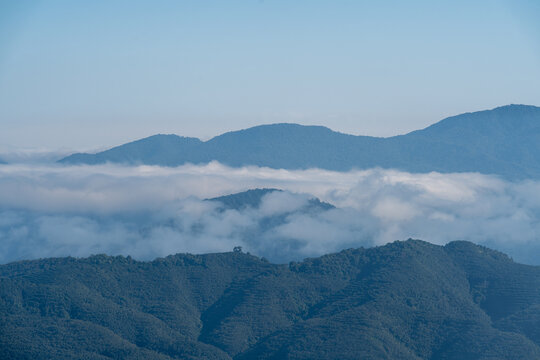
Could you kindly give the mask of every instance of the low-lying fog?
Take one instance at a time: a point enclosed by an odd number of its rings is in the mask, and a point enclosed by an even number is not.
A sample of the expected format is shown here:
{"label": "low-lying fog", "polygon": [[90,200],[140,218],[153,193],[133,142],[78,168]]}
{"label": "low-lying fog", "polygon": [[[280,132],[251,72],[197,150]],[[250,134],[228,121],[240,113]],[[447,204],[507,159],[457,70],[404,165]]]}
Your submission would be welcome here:
{"label": "low-lying fog", "polygon": [[[496,177],[472,173],[454,174],[414,174],[391,170],[376,169],[343,173],[319,170],[292,171],[253,167],[231,168],[216,163],[200,166],[189,165],[173,168],[146,166],[131,167],[112,165],[97,166],[13,165],[0,165],[0,264],[16,260],[56,256],[86,256],[99,253],[130,255],[138,259],[150,259],[180,252],[200,253],[230,251],[236,246],[242,246],[244,250],[277,262],[287,262],[353,247],[381,245],[396,240],[417,238],[441,245],[453,240],[468,240],[506,252],[517,261],[534,264],[540,264],[540,198],[540,181],[508,182]],[[223,211],[218,204],[204,199],[264,187],[279,188],[287,191],[266,194],[259,208],[230,209]],[[335,209],[316,211],[303,211],[305,204],[313,196],[334,205]]]}

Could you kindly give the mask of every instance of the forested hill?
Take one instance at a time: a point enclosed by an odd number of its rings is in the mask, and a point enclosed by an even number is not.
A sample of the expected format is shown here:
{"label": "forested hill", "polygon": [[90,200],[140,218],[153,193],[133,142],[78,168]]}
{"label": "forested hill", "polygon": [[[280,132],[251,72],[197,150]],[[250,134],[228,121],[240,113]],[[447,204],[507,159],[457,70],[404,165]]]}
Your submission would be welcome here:
{"label": "forested hill", "polygon": [[[257,208],[261,205],[263,197],[268,194],[275,192],[284,192],[280,189],[268,188],[256,188],[241,192],[217,197],[205,200],[220,202],[222,205],[222,209],[233,209],[238,210],[249,207]],[[333,209],[336,207],[326,202],[322,202],[317,197],[312,197],[304,208],[300,209],[301,212],[320,211]]]}
{"label": "forested hill", "polygon": [[540,179],[540,108],[526,105],[508,105],[491,110],[463,114],[445,119],[427,128],[404,135],[385,138],[347,135],[319,126],[305,126],[293,124],[282,124],[264,125],[223,134],[204,142],[198,139],[169,135],[156,135],[126,144],[95,154],[73,154],[59,161],[65,164],[100,164],[108,162],[130,164],[145,164],[169,166],[176,166],[188,163],[201,164],[215,160],[230,166],[254,165],[275,168],[295,169],[318,168],[341,171],[357,168],[362,169],[375,167],[392,168],[414,172],[476,172],[501,175],[512,179],[532,177]]}
{"label": "forested hill", "polygon": [[271,193],[276,192],[282,192],[282,189],[268,188],[255,188],[243,192],[220,196],[215,198],[207,199],[207,201],[212,201],[221,202],[223,209],[233,209],[238,210],[249,207],[258,208],[260,205],[264,196]]}
{"label": "forested hill", "polygon": [[130,258],[99,255],[82,259],[60,258],[18,262],[0,266],[0,359],[363,359],[540,359],[540,268],[517,264],[503,254],[466,242],[453,242],[442,248],[416,239],[368,249],[354,249],[286,265],[274,265],[254,256],[239,252],[202,255],[177,254],[149,262],[138,262]]}

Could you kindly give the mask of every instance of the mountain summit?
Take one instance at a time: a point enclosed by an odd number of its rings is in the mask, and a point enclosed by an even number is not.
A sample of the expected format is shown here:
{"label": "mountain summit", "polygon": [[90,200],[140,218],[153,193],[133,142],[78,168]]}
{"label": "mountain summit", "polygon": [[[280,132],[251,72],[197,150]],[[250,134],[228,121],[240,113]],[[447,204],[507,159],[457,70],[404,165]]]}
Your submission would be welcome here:
{"label": "mountain summit", "polygon": [[168,166],[176,166],[188,163],[201,164],[215,160],[230,166],[256,165],[274,168],[297,169],[318,168],[340,171],[378,167],[414,172],[475,172],[500,175],[512,179],[540,177],[540,108],[526,105],[508,105],[491,110],[469,113],[447,118],[426,128],[403,135],[386,138],[343,134],[321,126],[305,126],[294,124],[275,124],[258,126],[243,130],[224,133],[205,142],[198,139],[169,135],[156,135],[126,144],[95,154],[73,154],[59,161],[65,164],[99,164],[108,162],[130,164],[142,164]]}

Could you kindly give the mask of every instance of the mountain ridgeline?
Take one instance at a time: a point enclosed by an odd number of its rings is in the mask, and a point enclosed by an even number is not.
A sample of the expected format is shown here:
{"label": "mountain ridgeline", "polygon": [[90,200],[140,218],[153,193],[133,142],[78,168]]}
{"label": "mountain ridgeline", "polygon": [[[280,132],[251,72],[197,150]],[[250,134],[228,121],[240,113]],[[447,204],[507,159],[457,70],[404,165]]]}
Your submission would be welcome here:
{"label": "mountain ridgeline", "polygon": [[540,267],[516,264],[504,254],[466,242],[453,242],[443,247],[416,240],[409,240],[369,249],[354,249],[283,265],[276,265],[254,256],[240,252],[200,255],[178,254],[148,262],[138,262],[129,257],[97,255],[86,258],[57,258],[18,262],[0,266],[0,359],[363,359],[540,359]]}
{"label": "mountain ridgeline", "polygon": [[167,166],[176,166],[188,163],[201,164],[215,160],[227,165],[235,167],[250,165],[289,169],[317,168],[340,171],[378,167],[391,168],[412,172],[478,172],[488,174],[495,174],[514,179],[529,178],[540,178],[540,108],[526,105],[509,105],[490,110],[463,114],[445,119],[429,127],[403,135],[385,138],[342,134],[321,126],[305,126],[293,124],[282,124],[264,125],[223,134],[204,142],[198,139],[169,135],[156,135],[126,144],[95,154],[78,153],[59,160],[65,164],[101,164],[107,162],[129,164],[143,164]]}
{"label": "mountain ridgeline", "polygon": [[[255,189],[251,189],[243,192],[226,195],[208,199],[206,201],[215,201],[221,203],[221,209],[231,209],[238,210],[249,207],[258,208],[261,204],[264,196],[276,192],[283,193],[284,190],[272,188],[257,188]],[[317,198],[312,196],[304,208],[299,210],[304,212],[323,211],[333,209],[336,207],[331,204],[321,201]]]}
{"label": "mountain ridgeline", "polygon": [[209,201],[213,201],[221,203],[221,210],[231,209],[238,210],[250,207],[257,208],[261,205],[263,197],[268,194],[276,192],[284,192],[280,189],[270,188],[258,188],[254,189],[251,189],[243,192],[230,194],[217,197],[205,200]]}

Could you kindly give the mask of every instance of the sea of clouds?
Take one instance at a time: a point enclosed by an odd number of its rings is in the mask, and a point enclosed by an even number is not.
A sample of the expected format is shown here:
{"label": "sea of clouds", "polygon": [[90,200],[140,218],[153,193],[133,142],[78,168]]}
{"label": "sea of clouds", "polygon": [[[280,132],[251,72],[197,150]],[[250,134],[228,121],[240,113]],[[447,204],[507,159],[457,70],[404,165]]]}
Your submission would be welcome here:
{"label": "sea of clouds", "polygon": [[[374,169],[362,171],[336,172],[315,169],[292,171],[256,167],[230,168],[214,162],[206,165],[187,165],[174,168],[151,166],[68,166],[29,164],[0,165],[0,263],[54,256],[87,256],[93,254],[126,255],[146,260],[181,252],[198,253],[230,251],[236,246],[242,246],[244,250],[277,262],[288,262],[353,247],[369,247],[409,238],[422,239],[439,245],[454,240],[467,240],[506,252],[517,261],[532,264],[540,263],[540,181],[509,182],[497,177],[472,173],[448,174],[433,173],[414,174],[392,170]],[[223,209],[219,203],[203,199],[264,187],[279,188],[287,191],[266,194],[259,208]],[[312,196],[337,206],[333,209],[322,211],[302,211]],[[267,219],[281,219],[270,226],[260,227]]]}

